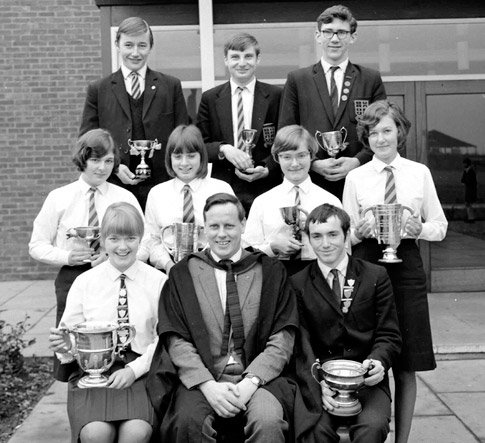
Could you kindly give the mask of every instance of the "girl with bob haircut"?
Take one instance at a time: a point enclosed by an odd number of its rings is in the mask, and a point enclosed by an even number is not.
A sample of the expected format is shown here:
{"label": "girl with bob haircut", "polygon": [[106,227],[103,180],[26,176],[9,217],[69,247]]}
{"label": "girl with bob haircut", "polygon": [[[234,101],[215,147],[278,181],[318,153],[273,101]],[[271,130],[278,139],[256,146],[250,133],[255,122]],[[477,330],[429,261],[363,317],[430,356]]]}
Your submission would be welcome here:
{"label": "girl with bob haircut", "polygon": [[88,247],[86,241],[78,237],[74,228],[88,226],[91,202],[94,198],[94,206],[99,224],[109,205],[115,202],[124,201],[132,204],[142,213],[140,206],[132,193],[120,187],[107,182],[109,176],[119,168],[119,158],[112,136],[105,129],[94,129],[87,132],[77,140],[72,153],[72,161],[81,173],[78,180],[50,192],[33,224],[33,231],[29,246],[29,252],[32,258],[44,263],[61,268],[55,281],[55,287],[57,302],[56,326],[64,310],[67,294],[72,283],[78,275],[96,266],[107,258],[101,248]]}
{"label": "girl with bob haircut", "polygon": [[[275,160],[279,164],[284,175],[283,183],[257,197],[254,201],[249,214],[243,239],[246,243],[270,256],[282,259],[289,275],[296,273],[316,257],[308,242],[308,237],[303,228],[306,215],[316,207],[324,203],[328,203],[338,207],[342,206],[339,199],[313,183],[309,175],[312,160],[316,157],[318,146],[315,140],[304,127],[297,125],[291,125],[282,128],[277,132],[271,152]],[[295,235],[292,227],[286,224],[280,208],[298,206],[301,221],[299,232]]]}
{"label": "girl with bob haircut", "polygon": [[[152,265],[168,273],[174,262],[161,243],[161,229],[174,223],[192,222],[200,226],[204,226],[203,215],[203,208],[208,197],[219,192],[224,192],[235,195],[230,185],[223,181],[208,177],[208,156],[200,130],[194,125],[180,125],[173,130],[167,142],[165,161],[166,168],[172,180],[154,186],[149,192],[145,209],[146,229],[139,258],[145,261],[149,259]],[[187,204],[192,208],[191,212],[186,210],[184,220],[184,202],[192,202]]]}
{"label": "girl with bob haircut", "polygon": [[[159,297],[167,276],[150,266],[137,260],[136,255],[144,232],[144,220],[135,206],[125,202],[119,202],[108,207],[102,221],[101,238],[109,260],[79,276],[73,283],[68,295],[66,308],[61,320],[62,327],[71,328],[80,322],[95,321],[114,323],[127,322],[136,329],[136,336],[128,347],[105,374],[109,378],[107,387],[84,389],[78,387],[77,382],[84,374],[77,364],[72,363],[74,359],[71,349],[71,341],[63,329],[51,328],[49,337],[50,345],[63,365],[70,363],[74,368],[69,378],[67,407],[71,428],[71,442],[125,442],[144,443],[149,442],[156,421],[155,412],[148,397],[146,386],[146,378],[158,340],[157,329]],[[123,319],[118,319],[118,308],[121,304],[128,313]]]}
{"label": "girl with bob haircut", "polygon": [[[407,443],[410,432],[416,397],[416,371],[433,370],[436,366],[433,350],[426,287],[426,278],[418,246],[416,240],[439,241],[444,239],[447,229],[447,222],[438,197],[430,171],[425,165],[401,157],[398,151],[404,149],[411,124],[399,107],[387,101],[378,101],[367,107],[357,128],[360,141],[375,153],[371,161],[351,171],[347,176],[343,196],[343,204],[351,219],[351,239],[354,256],[386,267],[392,283],[403,343],[400,356],[393,366],[395,385],[395,402],[396,443]],[[379,245],[375,237],[375,221],[370,210],[363,219],[361,213],[369,207],[386,203],[398,203],[413,209],[413,215],[405,211],[402,218],[402,240],[396,252],[402,263],[380,263],[385,245]],[[391,200],[384,197],[394,188],[395,197]]]}

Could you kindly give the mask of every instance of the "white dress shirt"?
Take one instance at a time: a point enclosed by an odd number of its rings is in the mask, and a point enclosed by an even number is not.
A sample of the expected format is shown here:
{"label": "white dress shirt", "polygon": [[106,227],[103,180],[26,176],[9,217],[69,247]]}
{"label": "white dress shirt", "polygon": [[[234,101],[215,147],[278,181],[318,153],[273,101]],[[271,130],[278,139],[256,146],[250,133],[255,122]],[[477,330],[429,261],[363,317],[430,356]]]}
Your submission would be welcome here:
{"label": "white dress shirt", "polygon": [[[256,198],[253,203],[247,221],[245,231],[243,238],[245,242],[270,256],[274,257],[275,255],[270,245],[276,235],[289,229],[285,223],[280,211],[282,207],[294,206],[295,202],[295,185],[285,178],[281,184],[264,193]],[[304,182],[299,185],[299,190],[301,205],[302,208],[309,213],[316,207],[324,203],[328,203],[341,208],[342,204],[338,198],[313,183],[309,176]],[[309,245],[308,238],[306,234],[302,231],[302,240],[303,246],[301,250],[301,258],[305,260],[317,258]],[[305,214],[300,214],[303,222],[306,218]]]}
{"label": "white dress shirt", "polygon": [[[430,171],[427,166],[404,158],[399,155],[389,164],[393,169],[398,203],[410,207],[414,212],[419,214],[422,220],[422,230],[418,238],[429,241],[441,241],[445,237],[448,223],[445,216],[438,197]],[[371,206],[384,203],[384,197],[387,173],[384,169],[388,165],[374,157],[371,161],[349,172],[346,178],[343,199],[344,208],[351,217],[351,233],[352,245],[360,242],[355,235],[355,227],[361,219],[363,211]],[[403,228],[409,216],[409,211],[404,211],[402,219]],[[366,214],[366,218],[373,220],[372,210]]]}
{"label": "white dress shirt", "polygon": [[[256,78],[254,78],[251,82],[244,86],[242,93],[244,116],[244,129],[251,129],[252,125],[252,114],[254,101],[254,97]],[[238,133],[238,124],[237,126],[238,118],[237,110],[238,96],[238,85],[232,80],[230,80],[231,92],[232,116],[233,128],[234,142],[234,146],[237,147]]]}
{"label": "white dress shirt", "polygon": [[[125,84],[126,91],[132,96],[132,79],[131,75],[132,71],[122,64],[121,69]],[[138,74],[140,89],[141,94],[144,92],[146,79],[147,65],[145,65],[137,71],[139,75]]]}
{"label": "white dress shirt", "polygon": [[325,74],[327,85],[328,90],[330,96],[331,88],[331,72],[330,68],[334,66],[339,66],[340,69],[337,69],[334,74],[335,81],[338,92],[338,103],[340,104],[342,93],[343,88],[344,90],[344,78],[347,67],[349,62],[348,58],[344,61],[338,65],[334,65],[327,62],[321,58],[321,64]]}
{"label": "white dress shirt", "polygon": [[[150,263],[163,270],[171,259],[168,253],[161,243],[161,229],[174,223],[181,223],[183,218],[184,182],[177,178],[154,186],[148,194],[145,212],[146,221],[145,226],[145,234],[138,255],[139,259],[145,261],[150,257]],[[199,226],[204,226],[203,211],[207,198],[217,193],[223,192],[235,195],[229,184],[221,180],[206,177],[193,179],[189,184],[192,194],[195,222]]]}
{"label": "white dress shirt", "polygon": [[[48,195],[42,207],[33,224],[33,231],[29,246],[29,252],[32,258],[48,264],[60,266],[68,265],[68,260],[71,250],[86,245],[85,241],[76,237],[67,238],[68,230],[77,227],[88,226],[90,187],[81,177],[77,181],[52,191]],[[132,193],[118,186],[106,182],[97,187],[95,195],[95,205],[100,224],[108,206],[116,202],[128,202],[135,206],[143,217],[140,205]]]}
{"label": "white dress shirt", "polygon": [[[162,288],[167,279],[166,275],[143,262],[137,261],[124,272],[128,303],[129,323],[135,327],[136,335],[131,345],[132,350],[141,356],[128,364],[133,370],[137,379],[148,372],[158,340],[157,328],[159,299]],[[117,311],[120,287],[120,271],[113,267],[108,260],[80,275],[73,283],[68,294],[65,310],[61,320],[67,327],[72,327],[77,324],[86,321],[103,321],[113,323],[117,323],[118,316]]]}

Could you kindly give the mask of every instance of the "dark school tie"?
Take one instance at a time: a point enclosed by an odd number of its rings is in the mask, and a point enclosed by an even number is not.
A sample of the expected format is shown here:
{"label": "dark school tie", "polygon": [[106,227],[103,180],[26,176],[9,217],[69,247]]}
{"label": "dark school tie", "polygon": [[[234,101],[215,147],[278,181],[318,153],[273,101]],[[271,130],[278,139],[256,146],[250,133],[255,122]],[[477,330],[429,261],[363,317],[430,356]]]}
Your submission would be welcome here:
{"label": "dark school tie", "polygon": [[234,348],[238,355],[242,355],[244,342],[244,329],[238,295],[236,281],[233,273],[231,260],[222,260],[218,263],[226,270],[226,309],[224,321],[223,342],[222,341],[221,355],[225,355],[228,353],[229,345],[230,329],[232,324]]}
{"label": "dark school tie", "polygon": [[[89,189],[90,194],[89,199],[89,209],[88,222],[88,226],[99,226],[99,221],[96,209],[95,202],[95,194],[98,189],[93,187]],[[99,250],[100,245],[100,241],[98,237],[98,239],[93,240],[91,244],[91,248],[95,251]]]}
{"label": "dark school tie", "polygon": [[338,102],[338,90],[335,79],[335,71],[340,68],[338,67],[340,66],[333,66],[330,68],[331,72],[331,78],[330,83],[331,87],[330,94],[332,105],[334,116],[334,117],[337,115],[339,103]]}
{"label": "dark school tie", "polygon": [[387,176],[386,183],[384,200],[384,204],[393,204],[397,203],[397,197],[396,193],[395,180],[392,168],[391,166],[387,166],[383,169],[387,171]]}
{"label": "dark school tie", "polygon": [[237,100],[237,138],[238,136],[237,145],[237,149],[243,149],[244,145],[243,139],[244,121],[244,116],[243,99],[242,95],[244,88],[239,86],[237,89],[238,93]]}
{"label": "dark school tie", "polygon": [[183,217],[182,221],[185,223],[195,223],[194,209],[192,196],[191,189],[189,185],[185,185],[183,189],[184,190],[183,213]]}
{"label": "dark school tie", "polygon": [[132,71],[131,75],[130,73],[131,79],[131,94],[133,99],[136,100],[141,97],[141,88],[139,79],[139,75],[136,71]]}
{"label": "dark school tie", "polygon": [[336,269],[332,269],[330,272],[333,274],[332,289],[337,300],[340,306],[341,298],[341,290],[339,278],[339,271]]}
{"label": "dark school tie", "polygon": [[[117,311],[118,316],[117,321],[120,326],[127,325],[129,322],[128,304],[126,284],[125,283],[126,275],[122,273],[120,276],[120,285],[118,302]],[[117,350],[121,349],[128,338],[128,332],[125,328],[117,331],[118,339]]]}

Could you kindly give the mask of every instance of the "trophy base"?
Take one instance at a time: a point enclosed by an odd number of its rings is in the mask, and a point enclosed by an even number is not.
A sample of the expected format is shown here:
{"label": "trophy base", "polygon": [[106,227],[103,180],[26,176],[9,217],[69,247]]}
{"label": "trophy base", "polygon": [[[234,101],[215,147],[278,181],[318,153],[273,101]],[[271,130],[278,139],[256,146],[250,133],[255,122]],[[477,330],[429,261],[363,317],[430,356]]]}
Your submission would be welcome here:
{"label": "trophy base", "polygon": [[395,249],[393,248],[385,248],[383,252],[383,256],[381,259],[377,260],[382,263],[401,263],[402,261],[401,259],[397,257],[397,253]]}
{"label": "trophy base", "polygon": [[77,383],[78,387],[83,389],[88,388],[93,388],[106,387],[108,383],[108,378],[104,376],[92,377],[94,376],[86,375],[81,378]]}
{"label": "trophy base", "polygon": [[151,171],[147,170],[136,170],[135,173],[135,177],[138,178],[146,179],[151,177]]}
{"label": "trophy base", "polygon": [[362,406],[359,400],[355,404],[349,405],[350,404],[339,405],[339,408],[334,408],[332,411],[328,410],[328,413],[335,416],[344,417],[351,417],[359,414],[362,410]]}

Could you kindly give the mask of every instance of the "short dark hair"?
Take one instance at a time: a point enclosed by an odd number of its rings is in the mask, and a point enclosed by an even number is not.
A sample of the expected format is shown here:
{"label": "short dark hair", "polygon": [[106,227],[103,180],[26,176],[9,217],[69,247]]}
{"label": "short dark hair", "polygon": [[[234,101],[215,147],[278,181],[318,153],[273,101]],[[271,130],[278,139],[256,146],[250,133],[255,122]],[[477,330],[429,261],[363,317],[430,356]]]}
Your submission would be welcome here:
{"label": "short dark hair", "polygon": [[231,204],[235,205],[238,211],[238,217],[240,221],[243,221],[245,217],[245,210],[243,206],[238,198],[231,194],[225,193],[217,193],[207,198],[203,211],[204,222],[206,219],[206,213],[214,206],[218,205]]}
{"label": "short dark hair", "polygon": [[396,125],[398,131],[397,144],[397,148],[400,149],[405,146],[408,133],[411,127],[411,123],[399,106],[386,100],[380,100],[373,103],[367,107],[357,125],[357,134],[359,139],[365,146],[369,146],[368,138],[370,129],[374,128],[379,123],[382,118],[387,116],[391,117]]}
{"label": "short dark hair", "polygon": [[249,47],[254,46],[257,57],[260,53],[260,48],[259,43],[255,37],[247,33],[238,33],[227,40],[224,46],[224,56],[227,56],[229,50],[244,51],[248,49]]}
{"label": "short dark hair", "polygon": [[350,30],[351,34],[355,33],[357,29],[357,22],[349,8],[342,5],[335,5],[328,8],[321,13],[317,19],[317,25],[318,31],[321,31],[322,24],[327,24],[332,23],[335,18],[339,19],[343,21],[349,22],[350,26]]}
{"label": "short dark hair", "polygon": [[318,150],[318,146],[315,139],[303,126],[297,125],[290,125],[282,128],[278,131],[275,137],[274,143],[271,149],[271,153],[276,162],[278,162],[278,154],[288,151],[295,151],[299,149],[302,144],[305,144],[308,148],[312,159],[314,159]]}
{"label": "short dark hair", "polygon": [[333,216],[340,220],[343,233],[346,239],[350,228],[350,218],[346,211],[336,206],[326,203],[313,209],[306,220],[305,229],[306,234],[310,235],[309,231],[309,227],[312,222],[318,224],[327,222],[328,219]]}
{"label": "short dark hair", "polygon": [[132,204],[125,202],[117,202],[108,206],[101,223],[101,238],[103,242],[109,235],[117,235],[136,236],[142,239],[144,232],[144,221],[139,211]]}
{"label": "short dark hair", "polygon": [[121,34],[132,35],[136,35],[148,32],[149,34],[149,38],[150,48],[153,47],[154,41],[153,34],[150,27],[146,21],[139,17],[129,17],[122,21],[118,28],[115,39],[116,45],[119,45]]}
{"label": "short dark hair", "polygon": [[200,130],[194,125],[187,125],[183,124],[176,127],[169,136],[167,143],[165,157],[165,164],[167,172],[171,177],[176,177],[176,173],[173,169],[171,159],[172,154],[190,153],[195,152],[200,154],[200,166],[196,174],[196,178],[203,178],[207,176],[208,170],[208,154]]}
{"label": "short dark hair", "polygon": [[77,141],[72,152],[72,161],[80,171],[84,171],[88,160],[92,158],[101,158],[112,152],[114,154],[114,160],[113,173],[117,173],[120,162],[120,158],[113,139],[110,133],[106,130],[98,128],[89,131],[82,135]]}

